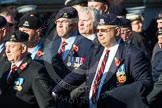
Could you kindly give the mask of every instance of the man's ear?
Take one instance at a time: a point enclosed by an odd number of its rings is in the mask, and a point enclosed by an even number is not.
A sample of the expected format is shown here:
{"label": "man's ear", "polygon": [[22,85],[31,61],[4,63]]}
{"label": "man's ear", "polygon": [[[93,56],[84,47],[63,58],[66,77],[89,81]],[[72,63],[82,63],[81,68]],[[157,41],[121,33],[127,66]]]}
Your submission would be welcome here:
{"label": "man's ear", "polygon": [[109,6],[106,4],[103,5],[104,11],[104,13],[108,12]]}
{"label": "man's ear", "polygon": [[121,31],[120,27],[116,27],[115,30],[116,28],[116,35],[119,36],[120,36]]}
{"label": "man's ear", "polygon": [[27,46],[28,45],[22,44],[22,54],[26,53],[28,49]]}
{"label": "man's ear", "polygon": [[7,29],[6,28],[2,28],[1,31],[2,31],[2,35],[4,38],[7,34]]}

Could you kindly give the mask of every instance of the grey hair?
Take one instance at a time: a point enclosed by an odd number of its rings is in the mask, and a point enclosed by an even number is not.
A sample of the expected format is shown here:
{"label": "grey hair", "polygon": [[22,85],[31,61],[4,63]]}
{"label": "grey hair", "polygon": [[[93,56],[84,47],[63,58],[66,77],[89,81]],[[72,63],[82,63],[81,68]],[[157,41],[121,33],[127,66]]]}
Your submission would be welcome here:
{"label": "grey hair", "polygon": [[90,7],[86,7],[82,9],[79,13],[91,13],[91,14],[93,18],[94,19],[92,19],[96,27],[98,25],[100,17],[100,14],[98,10]]}

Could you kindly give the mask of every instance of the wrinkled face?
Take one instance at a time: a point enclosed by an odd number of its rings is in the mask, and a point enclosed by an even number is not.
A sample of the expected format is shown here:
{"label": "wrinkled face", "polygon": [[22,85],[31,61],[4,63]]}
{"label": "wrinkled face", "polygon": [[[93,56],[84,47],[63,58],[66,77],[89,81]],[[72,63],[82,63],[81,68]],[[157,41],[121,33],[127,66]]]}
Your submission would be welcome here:
{"label": "wrinkled face", "polygon": [[157,26],[158,30],[161,29],[162,29],[162,19],[157,19]]}
{"label": "wrinkled face", "polygon": [[162,48],[162,35],[158,36],[158,43],[160,48]]}
{"label": "wrinkled face", "polygon": [[83,35],[84,37],[84,34],[87,35],[85,34],[89,35],[95,33],[95,26],[93,21],[92,14],[90,13],[80,13],[79,16],[79,20],[78,25],[79,33]]}
{"label": "wrinkled face", "polygon": [[98,10],[100,14],[104,14],[106,12],[104,11],[108,11],[105,9],[108,9],[104,7],[106,6],[102,3],[100,2],[96,2],[92,1],[94,2],[88,2],[88,7],[90,7],[94,8]]}
{"label": "wrinkled face", "polygon": [[121,34],[120,35],[124,42],[128,41],[131,37],[132,33],[130,29],[128,28],[121,28]]}
{"label": "wrinkled face", "polygon": [[142,32],[143,30],[143,24],[141,20],[135,20],[137,21],[133,21],[131,24],[132,26],[132,30],[136,32]]}
{"label": "wrinkled face", "polygon": [[38,34],[36,29],[32,29],[21,27],[19,27],[19,30],[24,32],[28,34],[29,36],[29,42],[33,42],[31,41],[35,40],[36,37],[38,37]]}
{"label": "wrinkled face", "polygon": [[56,23],[56,30],[58,34],[58,36],[62,37],[63,38],[67,38],[73,34],[73,29],[77,26],[74,26],[74,23],[72,19],[62,18],[58,18],[60,19],[57,19],[55,23]]}
{"label": "wrinkled face", "polygon": [[5,49],[6,47],[5,52],[9,61],[13,63],[19,62],[22,58],[22,55],[27,52],[25,51],[27,50],[26,47],[26,45],[19,42],[6,42],[5,47]]}
{"label": "wrinkled face", "polygon": [[116,43],[118,34],[120,33],[118,29],[120,29],[116,27],[111,25],[99,25],[98,24],[97,28],[96,32],[97,30],[97,35],[98,39],[102,46],[109,48],[110,47],[115,45]]}

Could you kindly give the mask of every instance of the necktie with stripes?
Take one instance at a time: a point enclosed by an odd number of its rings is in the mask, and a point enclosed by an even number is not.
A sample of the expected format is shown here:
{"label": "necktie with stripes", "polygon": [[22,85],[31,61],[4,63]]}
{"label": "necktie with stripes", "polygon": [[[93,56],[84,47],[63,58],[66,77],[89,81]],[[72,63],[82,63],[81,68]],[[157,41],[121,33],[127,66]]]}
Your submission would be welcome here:
{"label": "necktie with stripes", "polygon": [[96,101],[96,98],[98,90],[98,87],[102,78],[102,76],[104,72],[105,66],[108,58],[109,52],[111,50],[106,50],[106,52],[102,61],[100,68],[98,68],[96,77],[95,78],[93,88],[92,97],[92,101],[95,105]]}

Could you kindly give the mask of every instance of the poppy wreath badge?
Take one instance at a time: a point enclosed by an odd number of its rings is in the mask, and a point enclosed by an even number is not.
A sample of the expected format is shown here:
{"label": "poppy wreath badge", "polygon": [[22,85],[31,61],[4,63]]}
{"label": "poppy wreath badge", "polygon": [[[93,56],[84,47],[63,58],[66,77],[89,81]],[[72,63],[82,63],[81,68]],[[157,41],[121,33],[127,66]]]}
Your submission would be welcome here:
{"label": "poppy wreath badge", "polygon": [[35,54],[39,57],[40,57],[44,55],[45,53],[41,51],[39,51]]}
{"label": "poppy wreath badge", "polygon": [[25,70],[23,69],[27,68],[28,63],[27,62],[22,64],[21,64],[19,68],[21,69],[19,70]]}
{"label": "poppy wreath badge", "polygon": [[116,66],[120,66],[121,62],[118,58],[115,57],[115,62]]}
{"label": "poppy wreath badge", "polygon": [[79,51],[79,47],[74,44],[73,46],[73,50],[75,53]]}

